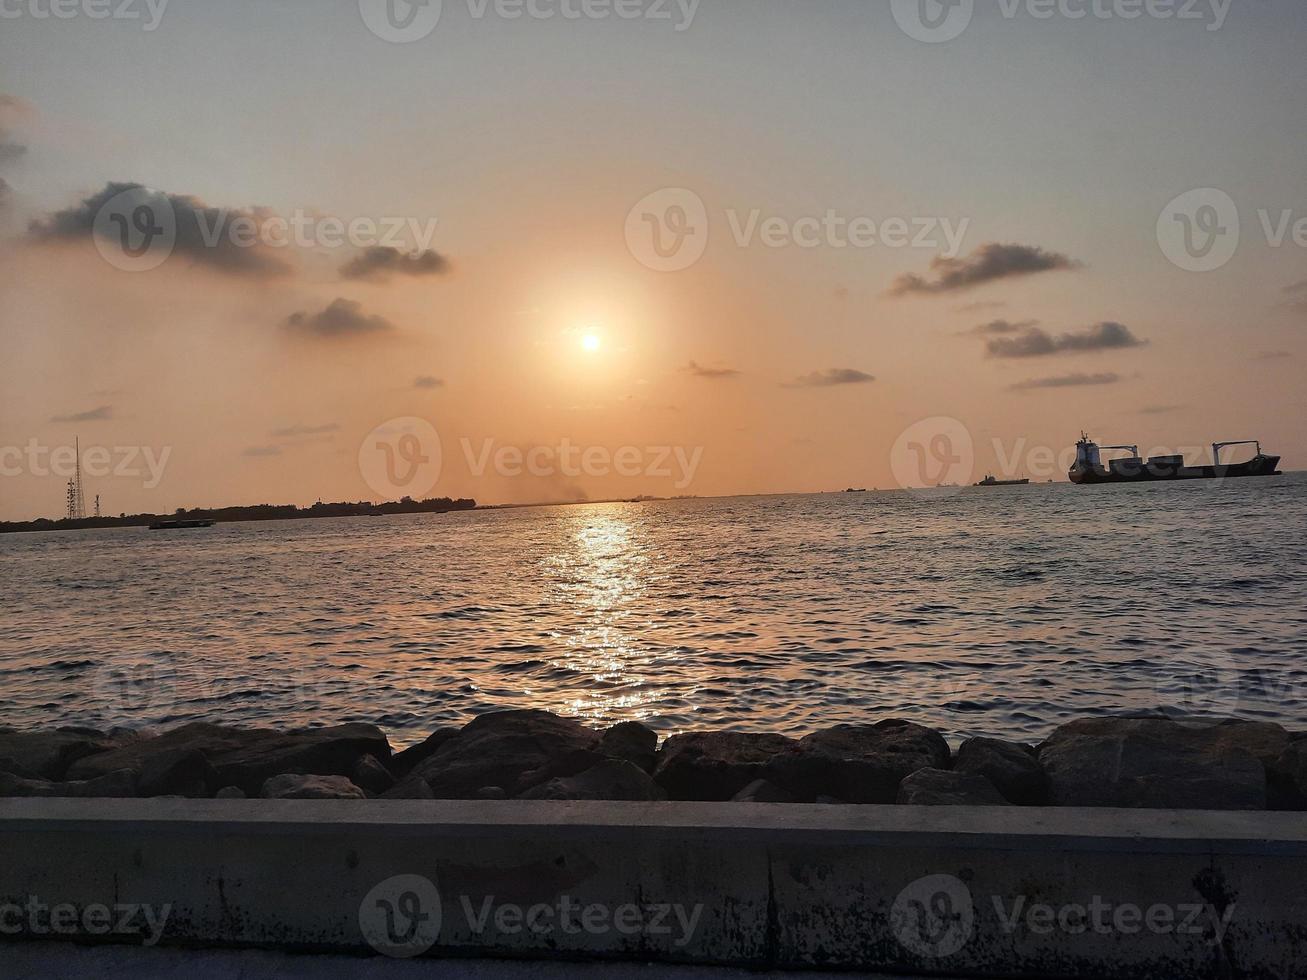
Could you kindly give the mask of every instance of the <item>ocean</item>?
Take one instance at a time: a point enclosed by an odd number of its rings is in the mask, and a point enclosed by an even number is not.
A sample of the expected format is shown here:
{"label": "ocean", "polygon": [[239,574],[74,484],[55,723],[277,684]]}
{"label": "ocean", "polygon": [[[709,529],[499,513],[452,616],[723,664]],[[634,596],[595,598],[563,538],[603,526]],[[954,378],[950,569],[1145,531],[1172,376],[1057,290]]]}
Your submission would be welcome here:
{"label": "ocean", "polygon": [[135,529],[0,536],[0,726],[165,727],[196,720],[247,726],[293,727],[360,721],[379,724],[399,746],[488,710],[536,706],[601,725],[634,718],[666,733],[725,728],[801,735],[827,726],[900,717],[931,725],[955,739],[980,734],[1037,741],[1071,718],[1159,707],[1307,725],[1307,475],[1269,480],[1083,488],[1050,484],[1011,489],[759,497],[528,508],[413,517],[233,524],[187,533]]}

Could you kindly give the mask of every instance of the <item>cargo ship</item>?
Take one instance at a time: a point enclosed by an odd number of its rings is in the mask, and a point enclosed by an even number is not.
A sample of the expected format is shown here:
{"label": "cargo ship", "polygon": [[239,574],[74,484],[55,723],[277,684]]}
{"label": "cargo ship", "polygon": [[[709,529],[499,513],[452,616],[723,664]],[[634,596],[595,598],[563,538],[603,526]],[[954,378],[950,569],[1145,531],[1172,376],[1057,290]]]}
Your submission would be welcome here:
{"label": "cargo ship", "polygon": [[1000,480],[992,475],[987,475],[985,479],[975,484],[976,487],[1002,487],[1025,486],[1030,484],[1030,479]]}
{"label": "cargo ship", "polygon": [[[1069,473],[1071,483],[1085,485],[1185,480],[1264,477],[1278,476],[1281,457],[1264,455],[1260,441],[1244,440],[1213,444],[1213,465],[1187,465],[1184,455],[1157,456],[1144,460],[1140,455],[1138,446],[1100,446],[1083,433],[1076,447],[1076,460]],[[1241,463],[1224,464],[1221,460],[1222,452],[1237,446],[1255,446],[1255,455],[1251,460]],[[1102,453],[1123,451],[1130,455],[1109,459],[1106,468],[1102,461]]]}

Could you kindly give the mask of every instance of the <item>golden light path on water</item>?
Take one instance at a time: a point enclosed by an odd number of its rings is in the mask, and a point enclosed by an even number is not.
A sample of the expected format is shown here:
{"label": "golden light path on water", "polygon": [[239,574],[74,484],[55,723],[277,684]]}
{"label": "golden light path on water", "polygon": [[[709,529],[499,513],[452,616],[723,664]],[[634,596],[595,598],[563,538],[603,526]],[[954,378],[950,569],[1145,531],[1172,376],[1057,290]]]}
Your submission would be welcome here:
{"label": "golden light path on water", "polygon": [[550,664],[590,681],[579,686],[588,694],[557,702],[552,709],[579,719],[597,721],[617,715],[639,719],[651,716],[665,692],[653,682],[657,670],[656,657],[641,643],[634,627],[645,605],[650,576],[655,574],[649,551],[651,542],[636,539],[640,531],[624,518],[625,510],[607,509],[579,509],[569,516],[572,526],[566,536],[567,547],[542,558],[545,574],[553,581],[573,628],[551,632],[561,651]]}

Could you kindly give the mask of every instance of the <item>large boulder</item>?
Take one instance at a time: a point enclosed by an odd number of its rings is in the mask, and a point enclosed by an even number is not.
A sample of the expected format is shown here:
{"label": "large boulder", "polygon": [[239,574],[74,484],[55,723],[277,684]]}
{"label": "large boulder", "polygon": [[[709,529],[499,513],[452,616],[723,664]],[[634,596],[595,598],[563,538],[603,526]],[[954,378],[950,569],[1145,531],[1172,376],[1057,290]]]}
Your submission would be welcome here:
{"label": "large boulder", "polygon": [[266,799],[311,800],[336,800],[341,799],[360,800],[366,798],[363,790],[344,777],[336,776],[293,774],[282,774],[266,780],[261,789],[260,797]]}
{"label": "large boulder", "polygon": [[980,775],[934,769],[922,769],[905,778],[900,785],[896,802],[900,805],[929,806],[1004,806],[1011,805],[988,778]]}
{"label": "large boulder", "polygon": [[24,778],[0,772],[0,798],[132,798],[137,796],[136,785],[136,774],[128,769],[83,781],[53,781]]}
{"label": "large boulder", "polygon": [[422,742],[414,745],[394,755],[390,761],[390,771],[401,778],[408,775],[421,763],[432,756],[445,744],[458,736],[459,728],[440,728]]}
{"label": "large boulder", "polygon": [[600,749],[603,754],[614,759],[623,759],[637,766],[648,773],[652,773],[656,764],[658,736],[654,730],[638,722],[624,722],[603,731],[600,741]]}
{"label": "large boulder", "polygon": [[778,734],[753,734],[730,732],[699,732],[673,736],[663,744],[654,773],[654,780],[665,789],[670,799],[685,801],[728,801],[755,780],[767,777],[774,758],[795,746],[794,740]]}
{"label": "large boulder", "polygon": [[482,715],[464,727],[456,737],[444,743],[432,756],[419,764],[410,774],[425,781],[437,799],[476,799],[482,787],[501,787],[510,798],[553,778],[577,775],[603,760],[598,750],[600,735],[578,723],[540,710],[519,710]]}
{"label": "large boulder", "polygon": [[1034,752],[1020,744],[988,738],[972,738],[963,743],[955,756],[952,767],[954,772],[985,777],[1012,804],[1027,806],[1048,806],[1051,802],[1051,790],[1048,777]]}
{"label": "large boulder", "polygon": [[1178,721],[1159,718],[1108,718],[1083,719],[1061,727],[1039,748],[1039,759],[1050,779],[1053,803],[1062,806],[1219,810],[1264,810],[1268,801],[1267,772],[1261,757],[1275,733],[1259,723]]}
{"label": "large boulder", "polygon": [[371,795],[378,796],[392,789],[396,785],[396,780],[389,770],[374,757],[370,755],[364,755],[355,765],[350,774],[350,780]]}
{"label": "large boulder", "polygon": [[243,730],[196,722],[152,738],[137,741],[106,752],[80,759],[69,769],[69,779],[88,779],[126,768],[142,774],[150,766],[160,765],[160,758],[185,758],[187,753],[198,753],[205,758],[212,771],[207,777],[210,792],[225,786],[238,786],[250,796],[257,796],[267,778],[286,773],[347,776],[363,756],[370,754],[384,762],[390,758],[390,747],[385,737],[375,726],[361,724],[297,731]]}
{"label": "large boulder", "polygon": [[19,732],[9,729],[0,729],[0,771],[24,777],[56,781],[66,779],[70,766],[81,758],[113,749],[118,743],[114,740],[95,731],[84,729],[61,729],[53,731]]}
{"label": "large boulder", "polygon": [[843,725],[808,735],[775,759],[770,769],[773,779],[801,800],[810,802],[824,796],[861,804],[893,804],[897,798],[899,785],[908,775],[924,768],[948,769],[950,749],[942,735],[928,728],[903,720],[887,720],[871,726]]}
{"label": "large boulder", "polygon": [[578,775],[551,779],[522,793],[519,798],[525,800],[540,800],[571,801],[584,800],[607,801],[655,801],[665,799],[665,793],[644,770],[628,761],[620,759],[608,759]]}

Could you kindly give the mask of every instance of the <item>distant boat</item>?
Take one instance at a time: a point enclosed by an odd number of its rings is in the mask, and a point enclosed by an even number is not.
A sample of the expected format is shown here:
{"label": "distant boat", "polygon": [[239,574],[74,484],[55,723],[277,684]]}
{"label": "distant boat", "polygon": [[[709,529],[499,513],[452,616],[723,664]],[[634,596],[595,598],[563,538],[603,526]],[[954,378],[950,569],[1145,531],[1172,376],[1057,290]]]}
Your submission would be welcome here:
{"label": "distant boat", "polygon": [[1031,481],[1029,479],[1007,480],[999,480],[992,475],[987,475],[986,478],[975,485],[977,487],[998,487],[1021,486],[1029,485]]}
{"label": "distant boat", "polygon": [[[1183,455],[1154,456],[1146,461],[1140,456],[1138,446],[1121,446],[1101,447],[1083,433],[1077,445],[1076,460],[1068,474],[1072,484],[1083,485],[1209,479],[1264,477],[1281,475],[1278,468],[1282,457],[1265,455],[1258,440],[1246,440],[1213,444],[1214,466],[1188,466]],[[1225,449],[1243,445],[1255,446],[1256,452],[1252,459],[1244,463],[1222,464],[1221,455]],[[1130,456],[1110,459],[1107,467],[1102,466],[1101,452],[1126,451]]]}
{"label": "distant boat", "polygon": [[850,494],[861,493],[865,493],[868,491],[864,488],[850,488],[843,492]]}
{"label": "distant boat", "polygon": [[213,527],[217,521],[211,520],[166,520],[154,523],[149,526],[150,531],[163,530],[196,529]]}

